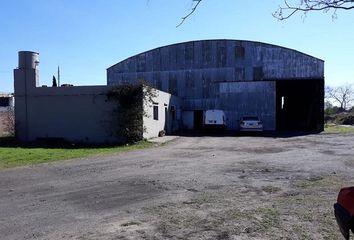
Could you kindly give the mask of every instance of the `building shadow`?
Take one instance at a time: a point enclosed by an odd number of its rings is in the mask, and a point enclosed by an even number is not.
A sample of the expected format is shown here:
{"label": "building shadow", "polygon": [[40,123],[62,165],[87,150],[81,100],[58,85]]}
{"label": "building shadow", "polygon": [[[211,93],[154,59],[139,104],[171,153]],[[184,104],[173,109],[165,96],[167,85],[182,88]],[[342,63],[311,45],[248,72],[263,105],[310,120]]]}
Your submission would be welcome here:
{"label": "building shadow", "polygon": [[241,137],[239,138],[246,137],[253,137],[276,138],[290,138],[309,135],[321,133],[317,131],[273,131],[251,132],[232,131],[226,130],[213,130],[215,131],[209,130],[189,130],[187,131],[182,131],[175,134],[173,134],[177,136],[190,137]]}
{"label": "building shadow", "polygon": [[61,138],[49,138],[37,139],[36,141],[28,142],[23,142],[18,140],[14,137],[0,137],[0,147],[17,148],[15,147],[28,148],[34,148],[57,149],[81,149],[100,148],[105,149],[103,148],[108,148],[122,146],[127,145],[125,144],[117,144],[107,143],[99,144],[77,143],[73,143],[65,140]]}

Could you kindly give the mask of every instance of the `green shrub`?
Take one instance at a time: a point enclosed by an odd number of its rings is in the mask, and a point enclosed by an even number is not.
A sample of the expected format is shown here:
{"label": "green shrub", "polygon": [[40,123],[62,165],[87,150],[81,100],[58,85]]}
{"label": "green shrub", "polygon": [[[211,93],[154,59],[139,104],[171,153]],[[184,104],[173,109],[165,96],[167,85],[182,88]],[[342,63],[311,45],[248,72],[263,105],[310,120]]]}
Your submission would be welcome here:
{"label": "green shrub", "polygon": [[354,125],[354,114],[352,113],[344,113],[337,115],[334,120],[336,124],[345,125]]}
{"label": "green shrub", "polygon": [[144,128],[143,123],[143,118],[146,114],[144,110],[144,100],[151,102],[152,98],[155,94],[152,88],[149,87],[143,83],[135,85],[124,85],[113,87],[107,94],[108,100],[117,102],[117,107],[114,109],[113,114],[115,118],[113,125],[114,126],[118,127],[115,133],[118,137],[123,137],[127,143],[132,143],[140,141],[143,139]]}
{"label": "green shrub", "polygon": [[331,107],[329,107],[325,109],[324,113],[326,114],[324,115],[331,115],[341,113],[345,111],[345,110],[339,107],[335,106]]}

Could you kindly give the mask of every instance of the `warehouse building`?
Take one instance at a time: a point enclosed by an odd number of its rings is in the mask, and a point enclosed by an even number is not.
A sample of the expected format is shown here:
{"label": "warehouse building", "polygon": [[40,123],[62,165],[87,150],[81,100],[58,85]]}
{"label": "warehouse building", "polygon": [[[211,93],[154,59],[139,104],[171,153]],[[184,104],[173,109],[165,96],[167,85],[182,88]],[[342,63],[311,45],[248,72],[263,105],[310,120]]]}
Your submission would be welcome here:
{"label": "warehouse building", "polygon": [[219,109],[224,111],[227,117],[227,128],[236,131],[239,127],[239,121],[242,116],[257,116],[263,121],[264,129],[269,131],[280,130],[323,131],[324,90],[324,61],[292,49],[258,42],[233,40],[202,40],[175,44],[154,49],[129,58],[112,66],[107,69],[107,85],[118,85],[133,84],[143,80],[155,88],[179,97],[181,101],[181,106],[178,110],[181,115],[181,127],[187,129],[199,129],[203,127],[203,113],[210,109]]}
{"label": "warehouse building", "polygon": [[180,130],[191,129],[198,130],[203,128],[203,118],[205,111],[213,109],[222,110],[226,116],[226,127],[230,130],[239,130],[240,117],[249,116],[258,116],[263,123],[263,129],[267,131],[284,130],[311,131],[323,131],[324,93],[324,61],[292,49],[258,42],[233,40],[202,40],[175,44],[154,49],[129,58],[112,66],[107,69],[107,86],[75,86],[55,87],[39,86],[39,54],[34,52],[19,52],[19,67],[14,71],[15,79],[15,98],[16,135],[19,140],[28,141],[51,138],[63,139],[75,142],[98,143],[108,143],[125,141],[120,135],[114,134],[117,127],[122,124],[117,122],[117,114],[121,113],[116,104],[109,100],[108,94],[113,88],[125,85],[134,85],[143,81],[157,92],[149,102],[142,102],[144,114],[141,129],[145,129],[142,138],[156,137],[163,132],[169,134]]}

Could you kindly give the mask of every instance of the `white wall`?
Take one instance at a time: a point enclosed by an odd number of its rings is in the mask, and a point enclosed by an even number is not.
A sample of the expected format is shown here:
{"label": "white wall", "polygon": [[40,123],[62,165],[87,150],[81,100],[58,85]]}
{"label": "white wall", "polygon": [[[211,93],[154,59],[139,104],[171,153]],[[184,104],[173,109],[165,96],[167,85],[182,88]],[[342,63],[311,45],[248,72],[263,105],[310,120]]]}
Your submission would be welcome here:
{"label": "white wall", "polygon": [[[178,116],[177,111],[180,105],[180,100],[176,97],[168,93],[161,91],[155,90],[156,96],[152,98],[153,104],[145,100],[144,105],[144,110],[146,114],[143,119],[144,125],[145,130],[143,136],[146,139],[158,137],[160,131],[165,130],[169,133],[169,132],[174,130],[178,130],[179,126],[178,127],[179,114]],[[158,120],[153,120],[153,106],[158,106]],[[171,106],[175,106],[176,112],[176,119],[174,122],[171,118]],[[165,111],[165,110],[167,107],[167,117]]]}

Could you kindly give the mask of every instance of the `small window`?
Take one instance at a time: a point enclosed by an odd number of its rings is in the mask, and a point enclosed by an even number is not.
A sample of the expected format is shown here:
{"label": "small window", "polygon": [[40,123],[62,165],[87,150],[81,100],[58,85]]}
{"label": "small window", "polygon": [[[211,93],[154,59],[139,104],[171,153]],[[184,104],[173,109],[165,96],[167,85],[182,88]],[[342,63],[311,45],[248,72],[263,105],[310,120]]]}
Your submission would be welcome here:
{"label": "small window", "polygon": [[153,108],[153,118],[154,120],[158,120],[158,105],[154,105]]}

